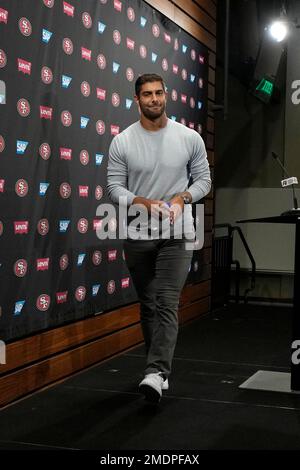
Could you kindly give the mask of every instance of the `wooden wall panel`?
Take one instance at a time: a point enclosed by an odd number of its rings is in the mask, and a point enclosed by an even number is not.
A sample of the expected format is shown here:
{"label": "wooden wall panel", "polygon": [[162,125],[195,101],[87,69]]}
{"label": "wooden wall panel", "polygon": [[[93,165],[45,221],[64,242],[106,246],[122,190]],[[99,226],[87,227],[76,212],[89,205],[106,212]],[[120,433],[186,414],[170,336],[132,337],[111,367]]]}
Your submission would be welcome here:
{"label": "wooden wall panel", "polygon": [[166,0],[165,1],[159,0],[145,0],[145,2],[162,13],[167,17],[173,21],[179,26],[201,42],[214,52],[216,51],[216,40],[215,36],[202,27],[200,25],[172,3]]}
{"label": "wooden wall panel", "polygon": [[132,304],[129,306],[123,307],[110,312],[98,315],[91,318],[84,319],[62,327],[58,327],[44,332],[7,345],[6,350],[6,358],[7,364],[0,366],[0,375],[7,371],[23,366],[51,355],[76,346],[83,343],[109,334],[139,322],[138,304]]}
{"label": "wooden wall panel", "polygon": [[211,0],[194,0],[194,1],[198,6],[209,14],[212,18],[216,19],[217,13],[217,11],[215,3]]}
{"label": "wooden wall panel", "polygon": [[203,10],[196,4],[191,0],[173,0],[173,3],[180,8],[180,10],[184,12],[203,27],[215,36],[216,36],[216,23],[214,19],[210,16],[206,14],[204,10]]}
{"label": "wooden wall panel", "polygon": [[[87,367],[109,358],[140,344],[143,340],[140,323],[129,324],[129,316],[132,315],[132,323],[139,318],[139,305],[135,304],[107,314],[107,321],[112,322],[112,318],[108,319],[109,314],[114,314],[114,326],[128,323],[127,327],[114,332],[108,329],[103,337],[102,335],[106,329],[101,325],[105,315],[100,315],[87,321],[82,320],[73,324],[58,328],[44,333],[42,339],[39,334],[25,340],[17,341],[10,346],[10,352],[7,356],[7,365],[0,365],[0,406],[3,406],[26,395],[65,378]],[[209,279],[210,266],[208,265],[203,268],[202,276],[205,282],[185,287],[180,298],[179,319],[181,324],[204,313],[208,313],[209,298],[211,287]],[[95,338],[93,332],[90,331],[92,325],[97,328],[99,337]],[[41,345],[41,352],[40,357],[36,352],[37,345]],[[24,352],[27,348],[26,361],[22,362]],[[73,328],[73,338],[70,342],[70,328]],[[89,327],[85,327],[84,322],[89,322]],[[56,354],[48,354],[51,352],[56,351]],[[127,320],[122,320],[127,314]],[[28,351],[31,347],[33,351]]]}
{"label": "wooden wall panel", "polygon": [[208,75],[208,79],[209,83],[213,84],[214,86],[215,84],[215,69],[214,69],[210,67],[209,66]]}

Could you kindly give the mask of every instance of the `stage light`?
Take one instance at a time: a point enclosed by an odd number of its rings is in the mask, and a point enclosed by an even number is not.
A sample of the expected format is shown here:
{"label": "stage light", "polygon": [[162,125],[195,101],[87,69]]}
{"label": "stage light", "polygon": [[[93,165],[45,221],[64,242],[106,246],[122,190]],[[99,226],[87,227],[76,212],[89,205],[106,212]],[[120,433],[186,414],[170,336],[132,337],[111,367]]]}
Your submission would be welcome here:
{"label": "stage light", "polygon": [[269,31],[272,38],[277,42],[281,42],[286,38],[288,31],[288,27],[287,22],[286,22],[279,20],[278,21],[274,21],[269,28]]}

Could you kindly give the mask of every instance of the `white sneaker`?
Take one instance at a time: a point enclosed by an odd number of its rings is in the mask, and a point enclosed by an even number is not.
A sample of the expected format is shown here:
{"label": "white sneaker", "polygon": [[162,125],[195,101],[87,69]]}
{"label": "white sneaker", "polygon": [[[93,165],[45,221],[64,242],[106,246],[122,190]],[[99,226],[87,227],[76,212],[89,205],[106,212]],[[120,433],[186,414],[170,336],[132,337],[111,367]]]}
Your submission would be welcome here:
{"label": "white sneaker", "polygon": [[157,403],[161,400],[163,386],[167,379],[165,381],[160,372],[156,373],[151,373],[146,375],[139,385],[139,389],[141,393],[143,393],[146,399],[147,400],[153,403]]}
{"label": "white sneaker", "polygon": [[166,378],[163,383],[162,388],[162,390],[167,390],[169,389],[169,385],[168,378]]}

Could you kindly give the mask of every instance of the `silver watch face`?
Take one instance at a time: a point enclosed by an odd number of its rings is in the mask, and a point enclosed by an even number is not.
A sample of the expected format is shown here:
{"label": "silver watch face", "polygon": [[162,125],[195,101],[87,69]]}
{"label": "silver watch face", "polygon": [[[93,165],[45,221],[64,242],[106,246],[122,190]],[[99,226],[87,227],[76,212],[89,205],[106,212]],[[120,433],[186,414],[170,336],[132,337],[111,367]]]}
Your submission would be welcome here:
{"label": "silver watch face", "polygon": [[189,202],[190,202],[188,197],[186,196],[184,197],[183,198],[184,204],[189,204]]}

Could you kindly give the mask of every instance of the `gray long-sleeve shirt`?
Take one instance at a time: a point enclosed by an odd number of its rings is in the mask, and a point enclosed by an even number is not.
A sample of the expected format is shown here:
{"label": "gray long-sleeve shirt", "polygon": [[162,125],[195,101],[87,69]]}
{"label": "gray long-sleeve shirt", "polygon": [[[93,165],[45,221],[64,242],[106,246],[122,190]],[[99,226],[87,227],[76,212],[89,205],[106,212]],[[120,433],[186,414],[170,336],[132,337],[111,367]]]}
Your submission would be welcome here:
{"label": "gray long-sleeve shirt", "polygon": [[[166,127],[156,131],[147,131],[138,120],[113,139],[110,146],[107,174],[107,186],[108,194],[112,201],[118,204],[122,195],[129,207],[132,203],[136,196],[152,199],[169,200],[176,194],[188,190],[192,196],[192,201],[195,202],[203,198],[210,190],[211,184],[210,173],[205,146],[202,138],[197,132],[168,118]],[[193,222],[191,206],[187,205],[185,209],[185,216],[190,222],[190,226],[193,232]],[[192,177],[192,183],[189,187],[190,177]]]}

